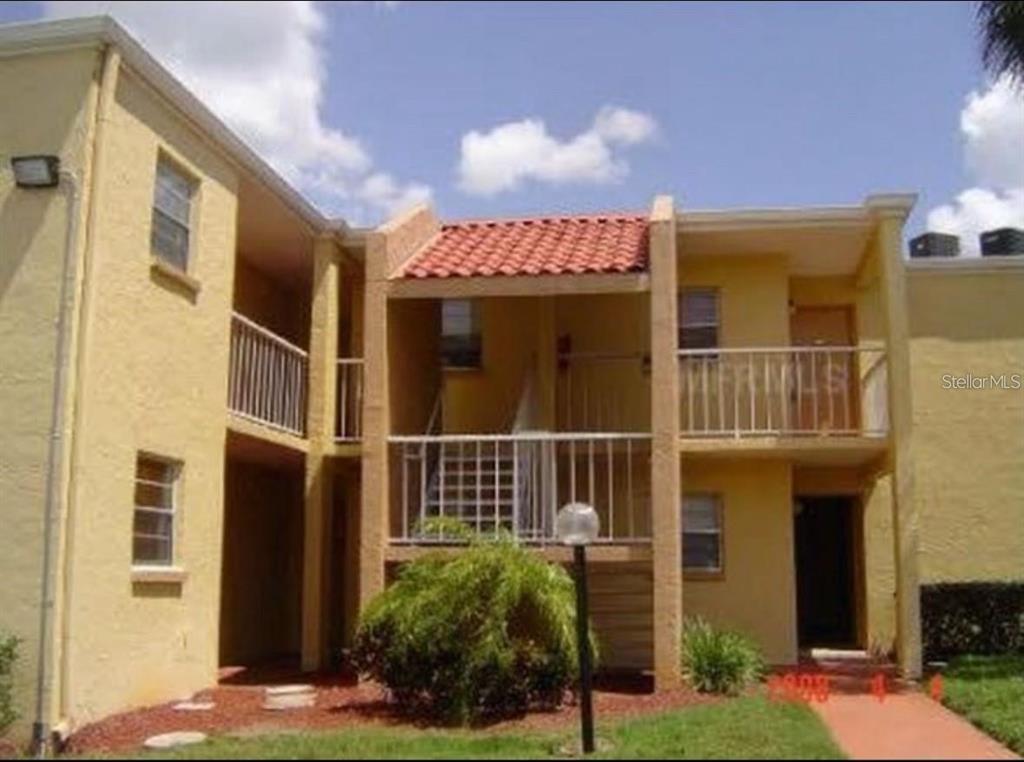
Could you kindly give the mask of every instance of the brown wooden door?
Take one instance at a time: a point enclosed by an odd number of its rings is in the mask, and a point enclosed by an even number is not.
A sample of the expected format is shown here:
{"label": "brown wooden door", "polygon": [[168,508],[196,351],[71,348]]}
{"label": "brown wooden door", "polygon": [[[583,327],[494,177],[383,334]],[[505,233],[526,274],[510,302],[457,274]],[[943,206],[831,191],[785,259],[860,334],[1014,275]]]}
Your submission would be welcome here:
{"label": "brown wooden door", "polygon": [[[839,351],[822,351],[813,353],[795,353],[794,368],[796,379],[791,388],[792,412],[792,426],[798,430],[819,432],[857,429],[859,419],[856,395],[856,359],[854,353]],[[798,307],[791,314],[791,342],[796,347],[852,347],[855,343],[851,309],[846,306],[833,307]]]}

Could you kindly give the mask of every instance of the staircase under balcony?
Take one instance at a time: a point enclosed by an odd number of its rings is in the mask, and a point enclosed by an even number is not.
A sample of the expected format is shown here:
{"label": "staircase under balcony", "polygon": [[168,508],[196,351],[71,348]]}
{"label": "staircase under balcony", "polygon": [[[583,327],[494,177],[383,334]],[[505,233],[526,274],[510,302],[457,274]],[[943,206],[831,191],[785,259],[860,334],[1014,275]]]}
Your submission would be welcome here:
{"label": "staircase under balcony", "polygon": [[[646,544],[650,542],[650,434],[644,431],[590,430],[538,430],[533,426],[538,402],[532,374],[526,374],[515,413],[503,432],[482,434],[445,434],[442,395],[438,395],[424,435],[390,436],[393,480],[392,545],[449,545],[462,543],[472,538],[505,536],[521,543],[538,546],[556,545],[555,519],[558,509],[568,502],[582,501],[593,505],[602,520],[598,544]],[[566,390],[573,388],[563,363],[563,377],[560,381],[558,423],[612,421],[613,399],[604,400],[588,383],[614,377],[604,373],[585,373],[575,381],[577,398],[568,398]],[[635,357],[637,378],[643,379],[643,358]]]}

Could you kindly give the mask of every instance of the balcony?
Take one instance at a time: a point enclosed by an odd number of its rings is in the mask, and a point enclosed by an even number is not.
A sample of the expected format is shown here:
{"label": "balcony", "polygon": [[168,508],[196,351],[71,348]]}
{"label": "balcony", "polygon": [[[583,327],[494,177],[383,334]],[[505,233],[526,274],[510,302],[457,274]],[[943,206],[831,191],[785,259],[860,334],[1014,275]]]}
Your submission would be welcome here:
{"label": "balcony", "polygon": [[[305,438],[308,394],[308,357],[306,351],[241,314],[234,311],[231,322],[228,409],[235,416],[296,437]],[[362,435],[363,362],[361,358],[338,358],[337,363],[337,403],[334,435],[337,443],[357,443]]]}
{"label": "balcony", "polygon": [[865,347],[812,346],[780,348],[724,348],[679,351],[681,435],[685,438],[820,437],[885,437],[888,432],[888,407],[886,357],[882,349]]}
{"label": "balcony", "polygon": [[516,434],[399,436],[390,437],[392,471],[396,479],[391,516],[391,543],[401,545],[452,545],[465,541],[467,533],[481,538],[503,534],[528,545],[545,546],[558,544],[553,524],[559,506],[579,500],[594,505],[601,519],[600,545],[650,543],[650,437],[646,435],[525,432]]}
{"label": "balcony", "polygon": [[231,324],[228,407],[232,414],[294,436],[304,437],[306,425],[308,360],[307,352],[237,312],[233,312]]}

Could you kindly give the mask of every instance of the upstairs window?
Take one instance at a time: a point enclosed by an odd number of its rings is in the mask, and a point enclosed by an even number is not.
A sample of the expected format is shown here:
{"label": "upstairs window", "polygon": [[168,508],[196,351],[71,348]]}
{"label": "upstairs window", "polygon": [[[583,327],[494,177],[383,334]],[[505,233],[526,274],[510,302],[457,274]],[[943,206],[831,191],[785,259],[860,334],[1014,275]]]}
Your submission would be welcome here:
{"label": "upstairs window", "polygon": [[482,345],[477,306],[472,300],[443,300],[442,305],[442,320],[441,353],[444,367],[455,369],[476,369],[482,367]]}
{"label": "upstairs window", "polygon": [[678,340],[680,349],[713,349],[719,347],[719,299],[718,290],[701,288],[699,289],[686,289],[680,294],[679,311],[679,333]]}
{"label": "upstairs window", "polygon": [[182,272],[187,272],[189,260],[192,208],[196,182],[170,161],[161,157],[157,165],[152,216],[151,249],[153,255]]}
{"label": "upstairs window", "polygon": [[723,566],[722,504],[720,496],[713,494],[688,494],[683,497],[683,571],[714,574],[722,572]]}
{"label": "upstairs window", "polygon": [[135,566],[170,566],[174,564],[174,550],[177,486],[180,468],[178,463],[139,453],[136,460],[132,561]]}

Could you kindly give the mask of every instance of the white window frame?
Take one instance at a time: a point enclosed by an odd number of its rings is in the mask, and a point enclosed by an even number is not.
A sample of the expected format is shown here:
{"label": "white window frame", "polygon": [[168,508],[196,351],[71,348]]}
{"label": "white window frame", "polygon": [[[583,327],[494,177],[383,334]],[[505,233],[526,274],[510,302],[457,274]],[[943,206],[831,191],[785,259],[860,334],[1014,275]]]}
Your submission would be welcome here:
{"label": "white window frame", "polygon": [[[717,566],[693,566],[689,565],[684,551],[683,556],[683,570],[685,574],[702,575],[723,575],[725,563],[724,554],[724,502],[721,494],[712,492],[688,492],[683,495],[681,505],[682,543],[685,548],[685,538],[687,534],[693,535],[712,536],[717,537],[717,551],[718,562]],[[707,500],[711,501],[715,509],[714,513],[716,524],[716,529],[688,529],[686,525],[686,510],[688,501]]]}
{"label": "white window frame", "polygon": [[[132,542],[132,568],[171,568],[176,566],[177,558],[177,551],[180,481],[182,470],[181,462],[147,452],[138,452],[136,458],[133,485]],[[139,511],[146,513],[168,516],[170,520],[170,533],[167,537],[136,532],[135,519]],[[135,555],[135,541],[137,537],[166,541],[169,546],[167,560],[140,560]],[[170,491],[170,507],[140,505],[134,495],[134,488],[141,484],[166,489]],[[144,461],[159,464],[167,469],[169,481],[164,482],[141,478],[139,474],[139,465]]]}
{"label": "white window frame", "polygon": [[[679,316],[678,337],[679,349],[707,349],[711,355],[721,344],[721,301],[719,289],[711,287],[688,287],[681,290],[679,296]],[[690,321],[687,308],[687,298],[697,295],[710,295],[714,304],[714,321]],[[715,340],[712,347],[684,347],[683,336],[687,330],[696,329],[708,329],[713,327],[715,335]]]}
{"label": "white window frame", "polygon": [[[179,162],[162,150],[158,154],[155,172],[151,214],[150,253],[157,260],[166,266],[184,273],[189,273],[192,267],[195,227],[195,209],[199,186],[199,182],[195,176]],[[175,261],[155,245],[157,215],[167,219],[172,224],[184,228],[186,238],[183,264]],[[170,210],[165,210],[158,205],[158,192],[161,172],[166,172],[180,179],[188,187],[188,195],[184,197],[170,189],[187,208],[185,219],[181,219]]]}

